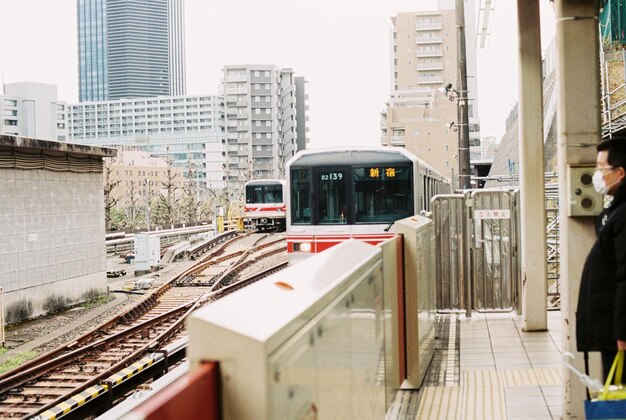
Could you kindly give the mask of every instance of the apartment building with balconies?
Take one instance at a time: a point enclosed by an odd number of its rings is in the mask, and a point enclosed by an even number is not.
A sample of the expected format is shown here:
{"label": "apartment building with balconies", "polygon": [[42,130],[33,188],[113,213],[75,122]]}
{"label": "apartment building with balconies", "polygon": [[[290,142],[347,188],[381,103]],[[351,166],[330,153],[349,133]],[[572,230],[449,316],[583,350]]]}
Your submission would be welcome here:
{"label": "apartment building with balconies", "polygon": [[0,95],[0,134],[4,134],[53,141],[67,141],[67,102],[57,100],[57,85],[34,82],[5,83],[3,87],[4,93]]}
{"label": "apartment building with balconies", "polygon": [[[457,92],[458,80],[457,36],[455,2],[450,0],[439,0],[438,10],[425,12],[404,12],[392,17],[391,52],[392,85],[390,98],[382,114],[381,127],[381,144],[390,146],[405,147],[446,176],[451,177],[458,173],[458,125],[457,102],[459,95],[467,95],[468,99],[470,134],[470,143],[478,143],[479,135],[476,100],[476,86],[475,31],[466,29],[467,60],[468,92]],[[465,0],[465,28],[474,28],[474,0]],[[445,94],[439,91],[448,83],[452,83],[452,90]]]}
{"label": "apartment building with balconies", "polygon": [[[284,178],[285,164],[297,152],[297,121],[296,78],[292,69],[282,69],[272,65],[228,65],[223,68],[223,86],[224,92],[226,133],[225,138],[226,164],[225,178],[228,186],[238,188],[248,179],[275,178]],[[298,91],[304,93],[304,83],[301,83],[302,89]]]}
{"label": "apartment building with balconies", "polygon": [[73,142],[91,145],[132,146],[155,156],[174,160],[172,166],[183,170],[185,177],[193,179],[199,185],[212,189],[222,189],[224,185],[224,175],[225,153],[223,140],[225,133],[223,97],[215,95],[186,95],[182,96],[165,96],[78,103],[69,105],[68,119],[69,129],[68,135]]}

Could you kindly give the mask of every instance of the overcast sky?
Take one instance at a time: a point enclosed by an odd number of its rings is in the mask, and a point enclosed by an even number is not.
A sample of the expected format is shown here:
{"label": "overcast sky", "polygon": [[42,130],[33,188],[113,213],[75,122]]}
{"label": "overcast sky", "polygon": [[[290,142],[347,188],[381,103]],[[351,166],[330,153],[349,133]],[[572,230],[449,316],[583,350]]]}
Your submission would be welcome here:
{"label": "overcast sky", "polygon": [[[348,144],[375,144],[380,141],[379,114],[390,94],[390,17],[401,11],[433,10],[437,2],[429,0],[248,0],[185,0],[187,94],[217,94],[224,64],[272,64],[293,69],[297,75],[306,77],[308,84],[311,147]],[[4,82],[34,81],[57,84],[59,99],[74,102],[78,101],[77,85],[76,0],[1,0],[0,5],[0,37],[3,41],[3,50],[0,61],[0,73]],[[495,0],[488,48],[478,52],[478,88],[481,136],[495,136],[499,139],[504,134],[504,120],[517,99],[518,92],[516,0]],[[553,12],[547,0],[542,0],[542,42],[545,46],[554,33]]]}

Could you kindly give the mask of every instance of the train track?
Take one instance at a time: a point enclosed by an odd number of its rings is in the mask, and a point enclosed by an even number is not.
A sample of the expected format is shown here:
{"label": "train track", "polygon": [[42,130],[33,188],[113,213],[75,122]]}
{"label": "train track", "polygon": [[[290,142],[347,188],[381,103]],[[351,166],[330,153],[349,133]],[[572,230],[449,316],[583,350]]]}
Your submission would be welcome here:
{"label": "train track", "polygon": [[[184,320],[194,310],[255,281],[283,267],[287,262],[269,267],[244,278],[239,278],[242,273],[255,263],[284,249],[284,239],[260,243],[267,239],[266,235],[256,239],[244,235],[230,239],[214,248],[194,265],[161,286],[131,309],[85,334],[73,342],[37,358],[10,372],[0,375],[0,418],[58,418],[106,409],[127,389],[131,378],[144,382],[147,370],[154,369],[153,376],[162,374],[170,364],[184,358],[184,346],[178,346],[175,352],[162,351],[169,345],[185,337]],[[252,244],[239,245],[240,249],[232,251],[240,242],[255,240]],[[158,361],[160,367],[155,370]]]}

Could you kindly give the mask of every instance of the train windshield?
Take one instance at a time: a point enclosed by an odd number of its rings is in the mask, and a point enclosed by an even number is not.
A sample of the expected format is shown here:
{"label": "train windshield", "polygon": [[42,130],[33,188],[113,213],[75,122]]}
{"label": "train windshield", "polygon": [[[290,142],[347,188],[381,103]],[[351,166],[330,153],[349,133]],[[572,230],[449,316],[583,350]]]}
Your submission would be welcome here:
{"label": "train windshield", "polygon": [[273,185],[250,185],[246,186],[246,203],[282,203],[283,200],[282,195],[282,185],[278,184]]}
{"label": "train windshield", "polygon": [[414,215],[412,185],[412,169],[408,166],[370,166],[366,167],[353,167],[355,223],[385,223]]}
{"label": "train windshield", "polygon": [[293,224],[310,224],[312,211],[311,200],[311,169],[295,169],[291,171],[291,216]]}

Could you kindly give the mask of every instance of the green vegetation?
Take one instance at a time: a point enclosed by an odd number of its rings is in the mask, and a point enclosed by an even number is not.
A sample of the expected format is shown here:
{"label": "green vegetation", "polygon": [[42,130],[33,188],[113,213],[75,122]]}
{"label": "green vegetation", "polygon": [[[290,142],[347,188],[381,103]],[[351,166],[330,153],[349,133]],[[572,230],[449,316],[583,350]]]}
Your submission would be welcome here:
{"label": "green vegetation", "polygon": [[81,305],[84,309],[91,310],[104,304],[105,304],[114,299],[114,296],[111,294],[102,294],[98,296],[90,299],[85,302]]}
{"label": "green vegetation", "polygon": [[[0,374],[4,373],[16,368],[25,362],[37,356],[37,352],[33,350],[30,350],[25,352],[18,355],[17,356],[2,363],[0,363]],[[7,350],[5,347],[3,352],[4,354]]]}

